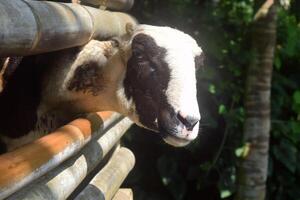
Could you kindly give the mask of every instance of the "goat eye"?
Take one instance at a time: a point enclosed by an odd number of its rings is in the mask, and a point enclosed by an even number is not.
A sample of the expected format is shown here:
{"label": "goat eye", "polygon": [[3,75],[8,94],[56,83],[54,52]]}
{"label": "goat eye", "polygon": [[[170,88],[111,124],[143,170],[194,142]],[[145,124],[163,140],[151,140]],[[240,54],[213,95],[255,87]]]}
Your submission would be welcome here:
{"label": "goat eye", "polygon": [[139,51],[134,51],[133,53],[136,58],[141,59],[143,58],[143,54]]}

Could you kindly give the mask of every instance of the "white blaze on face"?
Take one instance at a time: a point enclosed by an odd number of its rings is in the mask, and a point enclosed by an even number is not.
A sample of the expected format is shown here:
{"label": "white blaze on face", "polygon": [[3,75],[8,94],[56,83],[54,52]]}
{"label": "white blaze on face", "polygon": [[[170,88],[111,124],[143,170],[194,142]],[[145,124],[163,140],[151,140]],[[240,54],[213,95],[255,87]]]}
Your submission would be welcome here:
{"label": "white blaze on face", "polygon": [[[170,69],[170,80],[166,92],[167,100],[176,113],[180,112],[183,117],[187,116],[194,117],[200,119],[200,115],[197,100],[196,82],[195,67],[195,56],[201,55],[202,51],[194,39],[190,36],[178,30],[167,27],[160,27],[145,25],[140,25],[137,30],[135,34],[143,33],[152,37],[155,41],[157,45],[165,49],[166,49],[166,56],[165,61]],[[199,123],[197,123],[192,132],[186,130],[187,134],[188,134],[187,139],[192,140],[197,137],[199,127]]]}

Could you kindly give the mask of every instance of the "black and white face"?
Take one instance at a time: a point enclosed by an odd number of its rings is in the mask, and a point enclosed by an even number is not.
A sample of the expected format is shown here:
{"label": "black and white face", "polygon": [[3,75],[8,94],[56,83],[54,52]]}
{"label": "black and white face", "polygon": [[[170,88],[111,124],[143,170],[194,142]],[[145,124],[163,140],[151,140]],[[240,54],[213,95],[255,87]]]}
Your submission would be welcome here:
{"label": "black and white face", "polygon": [[200,116],[196,94],[196,77],[195,73],[197,65],[202,59],[202,51],[193,38],[183,32],[167,27],[159,27],[144,25],[140,25],[134,34],[131,45],[132,54],[127,64],[127,69],[124,84],[125,96],[132,104],[134,112],[129,116],[139,125],[160,133],[164,140],[168,143],[174,146],[184,146],[197,137],[199,129],[199,124]]}

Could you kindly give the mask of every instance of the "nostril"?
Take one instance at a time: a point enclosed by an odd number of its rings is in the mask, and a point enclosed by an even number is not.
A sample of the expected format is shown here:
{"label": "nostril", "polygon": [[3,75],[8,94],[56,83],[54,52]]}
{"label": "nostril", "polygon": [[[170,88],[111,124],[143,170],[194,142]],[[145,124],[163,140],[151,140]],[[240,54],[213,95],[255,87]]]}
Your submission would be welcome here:
{"label": "nostril", "polygon": [[191,116],[186,116],[184,117],[179,113],[178,112],[177,117],[185,126],[186,126],[187,130],[192,131],[196,124],[199,122],[199,118],[198,118]]}

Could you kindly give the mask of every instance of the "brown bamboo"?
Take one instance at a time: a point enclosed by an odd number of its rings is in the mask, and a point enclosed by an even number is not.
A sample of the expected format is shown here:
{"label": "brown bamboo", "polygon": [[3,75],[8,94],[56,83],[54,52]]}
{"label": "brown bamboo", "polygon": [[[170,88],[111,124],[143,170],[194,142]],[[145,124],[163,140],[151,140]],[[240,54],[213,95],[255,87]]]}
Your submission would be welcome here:
{"label": "brown bamboo", "polygon": [[37,140],[31,143],[21,147],[12,152],[7,153],[0,156],[0,199],[3,199],[32,181],[43,175],[47,172],[60,164],[65,160],[78,151],[93,137],[99,137],[103,132],[121,119],[120,115],[109,112],[103,112],[84,118],[79,118],[60,128],[56,131]]}
{"label": "brown bamboo", "polygon": [[128,174],[132,169],[135,163],[135,159],[133,153],[128,149],[124,148],[120,148],[112,157],[108,163],[92,180],[87,186],[74,200],[92,200],[96,199],[105,200],[111,200]]}
{"label": "brown bamboo", "polygon": [[117,36],[127,33],[125,28],[127,23],[136,24],[135,19],[128,15],[123,13],[105,11],[72,3],[62,3],[42,1],[20,0],[0,0],[0,57],[21,55],[20,56],[43,53],[86,44],[91,38],[100,39],[105,39],[109,37]]}
{"label": "brown bamboo", "polygon": [[9,197],[8,200],[12,200],[16,199],[21,200],[50,200],[48,199],[57,200],[63,200],[67,198],[91,171],[95,169],[97,165],[101,162],[103,158],[109,151],[120,139],[127,129],[131,126],[133,122],[127,118],[125,118],[105,132],[106,133],[97,140],[93,140],[80,151],[77,155],[66,161],[57,167],[27,186],[23,188]]}

